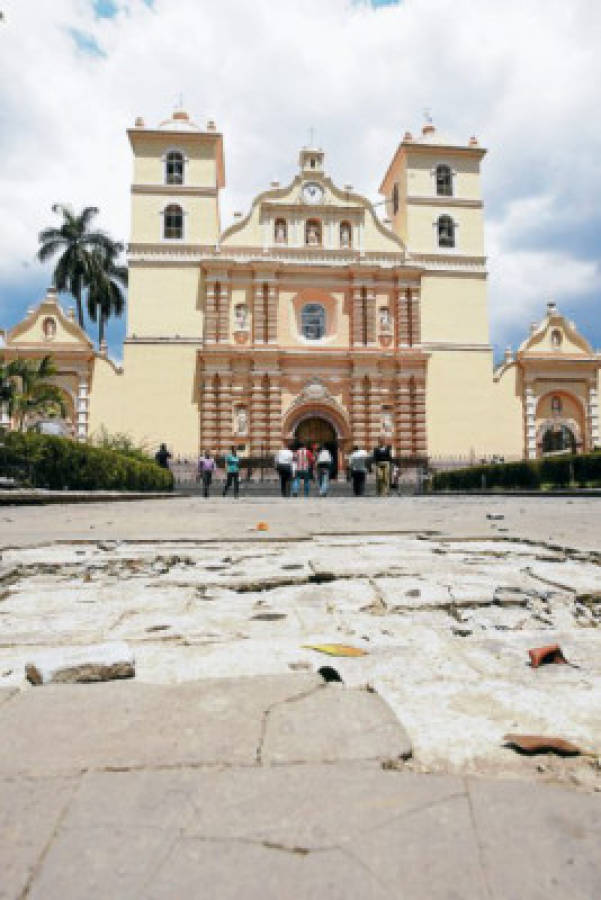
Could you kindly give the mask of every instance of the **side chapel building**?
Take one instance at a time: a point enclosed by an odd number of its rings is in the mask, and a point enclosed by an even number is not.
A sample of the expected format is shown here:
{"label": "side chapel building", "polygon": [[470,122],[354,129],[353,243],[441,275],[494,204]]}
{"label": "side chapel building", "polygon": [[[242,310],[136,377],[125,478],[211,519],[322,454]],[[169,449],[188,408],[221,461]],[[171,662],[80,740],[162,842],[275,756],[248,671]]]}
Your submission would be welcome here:
{"label": "side chapel building", "polygon": [[146,127],[142,118],[127,132],[133,153],[133,167],[128,316],[122,367],[116,367],[61,308],[53,291],[0,341],[2,356],[53,354],[69,411],[65,428],[82,441],[103,426],[152,445],[165,441],[175,455],[193,457],[206,447],[221,453],[235,443],[245,456],[264,457],[292,438],[328,443],[340,461],[354,443],[371,449],[382,435],[408,463],[488,457],[529,458],[566,447],[584,452],[599,444],[598,385],[601,357],[552,304],[514,355],[509,349],[495,372],[489,336],[480,165],[486,152],[473,137],[465,144],[450,141],[428,123],[417,138],[406,132],[382,179],[384,218],[351,185],[337,186],[326,173],[323,150],[311,146],[301,149],[297,174],[285,187],[274,181],[224,232],[220,226],[219,197],[225,185],[223,138],[211,120],[202,130],[180,109],[158,127]]}

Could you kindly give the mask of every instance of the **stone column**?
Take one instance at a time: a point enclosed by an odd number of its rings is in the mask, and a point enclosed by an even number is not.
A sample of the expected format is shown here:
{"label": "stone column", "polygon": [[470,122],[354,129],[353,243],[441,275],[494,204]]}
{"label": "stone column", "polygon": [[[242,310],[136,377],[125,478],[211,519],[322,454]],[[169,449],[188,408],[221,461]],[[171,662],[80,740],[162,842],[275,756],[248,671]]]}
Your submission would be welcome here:
{"label": "stone column", "polygon": [[412,345],[421,342],[421,325],[420,302],[420,293],[418,288],[411,288],[407,290],[410,297],[410,302],[408,312],[408,319],[410,343]]}
{"label": "stone column", "polygon": [[366,341],[367,345],[376,345],[376,323],[377,319],[376,300],[376,294],[374,288],[369,288],[367,291],[367,297],[365,311],[366,320],[365,325]]}
{"label": "stone column", "polygon": [[596,382],[589,384],[588,397],[588,413],[589,423],[590,445],[591,450],[600,444],[598,409],[598,392]]}
{"label": "stone column", "polygon": [[402,457],[408,457],[413,455],[412,425],[412,403],[410,381],[409,377],[402,373],[398,373],[396,385],[396,402],[395,415],[396,435],[398,455]]}
{"label": "stone column", "polygon": [[263,375],[257,374],[252,374],[251,391],[250,428],[251,455],[258,456],[267,450],[268,445],[267,424],[267,400],[265,392],[265,380]]}
{"label": "stone column", "polygon": [[230,338],[230,286],[226,283],[220,283],[218,302],[216,312],[217,317],[216,324],[216,338],[217,342],[228,342]]}
{"label": "stone column", "polygon": [[217,395],[215,383],[215,375],[211,373],[206,373],[202,385],[201,410],[201,433],[202,449],[208,449],[212,451],[217,450]]}
{"label": "stone column", "polygon": [[367,438],[369,446],[372,447],[376,445],[382,432],[381,421],[381,390],[380,383],[381,379],[376,375],[369,375],[368,380],[367,409]]}
{"label": "stone column", "polygon": [[218,440],[219,446],[222,452],[227,452],[234,441],[233,432],[232,381],[230,374],[219,375],[218,384],[218,418],[217,422],[218,430]]}
{"label": "stone column", "polygon": [[409,346],[409,320],[408,318],[409,306],[407,298],[408,290],[403,290],[398,292],[397,309],[397,338],[399,346]]}
{"label": "stone column", "polygon": [[367,413],[366,388],[364,376],[360,375],[355,375],[351,377],[350,390],[350,412],[352,432],[352,441],[362,448],[367,450]]}
{"label": "stone column", "polygon": [[254,344],[266,342],[266,314],[264,296],[264,285],[261,283],[256,283],[254,287],[253,320],[253,340]]}
{"label": "stone column", "polygon": [[270,452],[275,452],[281,447],[282,433],[281,385],[280,382],[280,375],[276,373],[269,374],[268,391],[268,448]]}
{"label": "stone column", "polygon": [[365,335],[366,331],[365,327],[364,304],[363,289],[360,287],[352,287],[352,332],[351,336],[353,345],[357,346],[361,346],[365,345]]}
{"label": "stone column", "polygon": [[269,283],[267,290],[267,312],[266,335],[266,339],[268,343],[273,344],[277,343],[278,337],[278,291],[276,285]]}
{"label": "stone column", "polygon": [[535,413],[536,403],[533,386],[528,384],[525,389],[525,437],[526,459],[536,459],[536,436]]}
{"label": "stone column", "polygon": [[415,455],[422,456],[427,455],[426,405],[426,383],[425,376],[417,375],[412,380],[411,390],[412,392],[412,417],[413,439],[413,451]]}
{"label": "stone column", "polygon": [[87,375],[80,375],[78,385],[77,407],[76,411],[77,419],[77,427],[76,432],[78,441],[83,442],[87,439],[88,431],[88,380]]}
{"label": "stone column", "polygon": [[217,319],[216,296],[216,283],[213,281],[207,281],[206,286],[205,315],[205,343],[215,343],[217,338]]}

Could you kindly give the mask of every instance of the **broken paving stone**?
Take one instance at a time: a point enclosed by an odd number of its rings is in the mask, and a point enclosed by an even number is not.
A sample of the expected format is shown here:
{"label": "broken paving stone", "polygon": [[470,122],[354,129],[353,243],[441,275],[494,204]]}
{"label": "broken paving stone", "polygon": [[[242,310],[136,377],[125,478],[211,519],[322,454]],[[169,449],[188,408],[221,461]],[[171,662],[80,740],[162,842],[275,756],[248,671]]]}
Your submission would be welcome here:
{"label": "broken paving stone", "polygon": [[116,549],[118,545],[118,541],[108,540],[106,541],[99,541],[97,544],[98,549],[105,551],[112,551]]}
{"label": "broken paving stone", "polygon": [[551,664],[562,664],[567,665],[568,661],[565,657],[558,643],[537,648],[529,649],[528,652],[530,660],[530,664],[532,668],[537,668],[542,665]]}
{"label": "broken paving stone", "polygon": [[555,736],[529,735],[515,734],[511,733],[505,735],[503,740],[510,746],[524,753],[531,754],[553,752],[561,756],[571,756],[582,755],[595,756],[595,754],[585,751],[577,745],[565,739]]}
{"label": "broken paving stone", "polygon": [[465,637],[471,635],[473,632],[472,628],[465,625],[458,624],[452,628],[452,633],[457,636]]}
{"label": "broken paving stone", "polygon": [[254,620],[265,621],[277,621],[286,618],[287,614],[274,612],[261,612],[250,617]]}
{"label": "broken paving stone", "polygon": [[495,589],[493,596],[493,604],[500,606],[527,606],[528,602],[532,599],[532,595],[530,595],[520,588],[516,587],[510,587],[500,586]]}
{"label": "broken paving stone", "polygon": [[135,661],[134,656],[128,645],[122,642],[109,643],[79,647],[63,647],[41,653],[25,665],[26,678],[32,685],[86,683],[131,678],[135,676]]}

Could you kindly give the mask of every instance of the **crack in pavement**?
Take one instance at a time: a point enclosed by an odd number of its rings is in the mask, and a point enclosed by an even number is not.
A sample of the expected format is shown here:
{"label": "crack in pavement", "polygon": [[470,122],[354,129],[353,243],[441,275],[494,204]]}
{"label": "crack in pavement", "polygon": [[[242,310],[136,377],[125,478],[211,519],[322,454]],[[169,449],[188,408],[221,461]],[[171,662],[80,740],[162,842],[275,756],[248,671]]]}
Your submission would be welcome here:
{"label": "crack in pavement", "polygon": [[325,682],[316,685],[312,688],[279,701],[275,702],[266,708],[263,713],[261,723],[261,729],[258,743],[256,751],[256,764],[261,767],[264,763],[262,758],[264,745],[268,729],[269,719],[273,710],[282,705],[287,704],[291,704],[310,696],[318,691],[323,690],[326,686]]}

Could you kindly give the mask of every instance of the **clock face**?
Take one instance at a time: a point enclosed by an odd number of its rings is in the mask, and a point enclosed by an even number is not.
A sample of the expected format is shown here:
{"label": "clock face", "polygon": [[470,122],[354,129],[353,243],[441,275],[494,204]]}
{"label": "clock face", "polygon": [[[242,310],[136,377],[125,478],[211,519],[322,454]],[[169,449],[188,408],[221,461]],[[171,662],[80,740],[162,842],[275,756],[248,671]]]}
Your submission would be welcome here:
{"label": "clock face", "polygon": [[323,199],[324,193],[323,188],[319,184],[312,182],[308,182],[304,184],[302,192],[303,198],[305,202],[314,204],[319,203]]}

